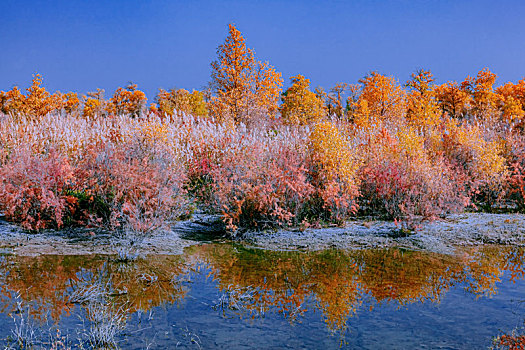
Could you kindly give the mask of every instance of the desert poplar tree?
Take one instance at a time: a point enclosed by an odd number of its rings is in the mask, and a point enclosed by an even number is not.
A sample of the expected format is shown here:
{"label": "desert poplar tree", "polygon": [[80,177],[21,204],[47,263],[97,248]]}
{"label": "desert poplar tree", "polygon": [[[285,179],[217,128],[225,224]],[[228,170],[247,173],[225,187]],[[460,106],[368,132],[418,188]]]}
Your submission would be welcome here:
{"label": "desert poplar tree", "polygon": [[272,66],[265,62],[260,62],[256,60],[252,49],[246,47],[245,40],[240,31],[236,29],[234,25],[229,24],[229,34],[224,43],[217,48],[218,59],[212,63],[212,78],[211,85],[213,94],[209,104],[210,114],[219,121],[249,124],[260,121],[265,118],[273,118],[278,110],[278,103],[283,81],[280,73],[276,72]]}
{"label": "desert poplar tree", "polygon": [[298,75],[291,78],[292,85],[284,92],[282,100],[283,102],[280,109],[283,123],[288,124],[303,125],[317,122],[327,115],[327,111],[322,99],[309,89],[310,81],[302,75]]}
{"label": "desert poplar tree", "polygon": [[407,95],[407,111],[406,116],[409,123],[415,126],[421,127],[430,126],[435,126],[439,122],[440,116],[439,106],[436,100],[432,83],[434,80],[432,73],[429,71],[421,69],[411,75],[411,79],[404,85],[412,90]]}

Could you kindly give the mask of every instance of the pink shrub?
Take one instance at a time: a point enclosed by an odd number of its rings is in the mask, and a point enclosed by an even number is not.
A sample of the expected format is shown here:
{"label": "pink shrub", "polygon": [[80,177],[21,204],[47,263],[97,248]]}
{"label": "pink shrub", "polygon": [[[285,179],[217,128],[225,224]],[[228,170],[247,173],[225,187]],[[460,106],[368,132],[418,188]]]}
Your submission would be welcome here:
{"label": "pink shrub", "polygon": [[25,229],[33,231],[48,228],[60,228],[64,226],[64,221],[74,214],[77,208],[77,199],[68,194],[67,190],[74,178],[73,169],[66,158],[55,151],[51,151],[47,155],[31,154],[28,150],[22,149],[11,154],[6,162],[0,169],[0,209],[4,211],[6,219],[21,224]]}
{"label": "pink shrub", "polygon": [[4,211],[7,220],[20,223],[24,228],[34,231],[47,228],[59,229],[65,226],[74,225],[96,226],[111,229],[128,229],[144,232],[163,227],[169,219],[185,214],[187,201],[182,186],[185,178],[183,167],[160,157],[152,158],[133,149],[133,143],[121,143],[118,148],[111,145],[99,143],[86,149],[78,164],[72,164],[66,157],[55,151],[51,151],[45,155],[33,154],[28,150],[23,149],[11,154],[6,163],[0,167],[0,209]]}
{"label": "pink shrub", "polygon": [[222,164],[222,159],[221,150],[227,149],[232,140],[231,136],[226,136],[212,142],[199,142],[193,145],[191,157],[187,161],[186,167],[187,181],[185,188],[200,202],[208,206],[212,200],[213,190],[212,185],[213,181],[212,168],[217,168],[218,164]]}
{"label": "pink shrub", "polygon": [[234,231],[239,226],[257,227],[262,228],[276,225],[286,225],[297,224],[305,205],[313,192],[312,186],[308,181],[304,160],[304,156],[286,145],[280,145],[268,151],[261,145],[254,143],[246,147],[236,148],[222,156],[220,164],[212,163],[210,171],[213,181],[213,196],[210,203],[215,210],[221,210],[228,227]]}
{"label": "pink shrub", "polygon": [[514,202],[518,210],[521,212],[525,212],[525,137],[522,135],[517,135],[514,140],[515,142],[515,146],[510,158],[511,166],[511,173],[508,180],[508,189],[509,199]]}
{"label": "pink shrub", "polygon": [[525,191],[525,141],[520,133],[501,124],[442,118],[441,124],[431,128],[418,127],[401,121],[378,120],[364,128],[341,120],[306,126],[261,125],[249,127],[222,124],[181,114],[162,119],[152,115],[146,118],[117,117],[87,120],[68,115],[47,115],[41,123],[9,116],[0,118],[0,209],[8,220],[20,223],[28,229],[59,228],[69,225],[90,225],[112,229],[153,230],[166,224],[170,220],[187,214],[190,207],[197,206],[222,215],[229,227],[263,227],[343,222],[355,214],[358,206],[371,215],[379,214],[412,222],[421,219],[430,219],[461,210],[472,201],[489,205],[501,198],[523,210]]}
{"label": "pink shrub", "polygon": [[131,144],[121,144],[117,147],[107,144],[92,147],[87,150],[76,172],[77,180],[74,187],[74,191],[85,199],[83,204],[91,215],[91,224],[106,226],[112,229],[124,228],[144,232],[150,231],[164,226],[168,220],[185,214],[187,201],[182,186],[185,178],[182,166],[157,158],[152,159],[147,155],[135,154]]}
{"label": "pink shrub", "polygon": [[459,123],[453,120],[447,120],[444,124],[441,146],[442,155],[455,169],[466,176],[465,186],[474,205],[488,211],[501,202],[506,194],[506,182],[509,176],[508,161],[505,157],[505,141],[509,135],[510,128],[506,125],[496,121],[484,120],[474,120],[468,123]]}
{"label": "pink shrub", "polygon": [[458,172],[439,155],[429,156],[424,137],[412,129],[399,131],[394,138],[388,131],[384,130],[370,138],[368,142],[368,152],[366,164],[361,170],[361,193],[360,204],[373,215],[382,214],[394,219],[404,220],[411,225],[421,219],[433,219],[451,212],[458,212],[470,203],[465,186],[466,177],[462,171]]}
{"label": "pink shrub", "polygon": [[462,210],[468,203],[468,197],[461,194],[461,188],[452,176],[452,172],[444,166],[427,169],[412,169],[406,164],[393,161],[387,161],[383,163],[364,168],[362,173],[363,179],[361,191],[362,195],[361,202],[374,213],[384,213],[392,219],[401,219],[406,220],[410,223],[416,221],[418,217],[425,219],[434,219],[445,214]]}
{"label": "pink shrub", "polygon": [[[193,152],[187,163],[189,180],[187,187],[196,200],[212,212],[221,213],[229,228],[234,232],[239,227],[252,227],[259,228],[316,223],[320,221],[340,222],[347,218],[349,214],[355,212],[355,198],[358,194],[355,176],[358,164],[343,138],[334,126],[326,126],[312,134],[306,129],[297,128],[277,127],[271,131],[254,128],[249,131],[240,128],[228,131],[222,135],[211,133],[209,138],[193,144]],[[323,149],[324,144],[333,145],[335,139],[336,149]]]}
{"label": "pink shrub", "polygon": [[521,162],[517,162],[513,164],[513,169],[509,184],[511,188],[511,194],[514,194],[517,206],[520,211],[525,211],[525,166],[523,161]]}

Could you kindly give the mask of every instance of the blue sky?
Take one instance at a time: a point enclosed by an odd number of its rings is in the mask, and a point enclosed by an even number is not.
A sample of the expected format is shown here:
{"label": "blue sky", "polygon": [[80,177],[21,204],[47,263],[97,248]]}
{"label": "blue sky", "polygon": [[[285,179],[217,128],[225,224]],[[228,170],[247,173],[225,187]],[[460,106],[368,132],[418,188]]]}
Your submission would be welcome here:
{"label": "blue sky", "polygon": [[216,58],[216,48],[226,37],[228,23],[234,23],[246,39],[248,47],[254,48],[258,59],[269,62],[282,73],[287,87],[291,76],[301,74],[311,79],[313,86],[329,87],[340,81],[353,83],[371,71],[394,76],[404,83],[417,68],[431,69],[438,81],[461,80],[487,66],[499,76],[498,83],[525,78],[525,1],[463,1],[459,0],[363,1],[232,1],[152,1],[145,0],[105,1],[37,1],[1,0],[0,5],[0,90],[6,90],[16,85],[26,88],[34,72],[44,75],[44,84],[50,90],[86,92],[102,87],[108,94],[132,80],[152,99],[159,88],[183,87],[190,90],[203,88],[210,79],[210,62]]}

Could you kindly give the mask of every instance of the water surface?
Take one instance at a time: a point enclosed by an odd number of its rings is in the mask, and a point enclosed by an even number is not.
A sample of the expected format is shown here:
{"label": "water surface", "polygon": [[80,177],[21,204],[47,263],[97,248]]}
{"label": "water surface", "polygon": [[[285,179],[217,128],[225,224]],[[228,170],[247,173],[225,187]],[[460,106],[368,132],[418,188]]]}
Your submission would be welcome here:
{"label": "water surface", "polygon": [[131,262],[122,262],[108,256],[77,256],[3,257],[1,263],[0,337],[7,344],[23,321],[36,329],[33,342],[45,347],[57,328],[73,347],[93,341],[93,334],[105,324],[120,319],[122,328],[114,337],[118,346],[125,349],[202,348],[248,349],[253,348],[325,348],[403,349],[408,348],[476,349],[491,347],[493,338],[523,325],[525,314],[524,249],[490,246],[464,250],[453,256],[395,249],[309,252],[275,252],[222,243],[192,246],[179,256],[150,256]]}

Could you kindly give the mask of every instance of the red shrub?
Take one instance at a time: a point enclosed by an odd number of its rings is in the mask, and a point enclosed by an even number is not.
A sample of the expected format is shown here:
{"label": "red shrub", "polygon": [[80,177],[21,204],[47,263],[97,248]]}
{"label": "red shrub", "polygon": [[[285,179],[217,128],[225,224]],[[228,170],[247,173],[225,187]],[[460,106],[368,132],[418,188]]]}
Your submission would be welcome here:
{"label": "red shrub", "polygon": [[19,223],[26,229],[33,231],[48,228],[61,228],[64,224],[64,220],[74,214],[76,209],[77,199],[69,194],[67,190],[73,178],[73,170],[66,158],[53,150],[46,155],[33,155],[27,150],[22,149],[11,154],[6,164],[0,167],[0,207],[4,212],[7,220]]}
{"label": "red shrub", "polygon": [[429,151],[426,147],[424,135],[412,128],[398,130],[394,138],[386,129],[368,139],[368,147],[367,164],[361,170],[362,186],[360,203],[369,210],[371,215],[382,214],[394,219],[403,219],[411,223],[418,219],[434,219],[447,213],[460,211],[470,202],[465,187],[465,172],[458,172],[449,165],[441,156],[434,154],[430,156]]}
{"label": "red shrub", "polygon": [[209,211],[222,214],[224,220],[234,233],[239,226],[263,228],[271,226],[296,224],[301,218],[304,208],[313,192],[313,188],[309,181],[306,165],[306,152],[300,146],[301,139],[295,134],[286,129],[269,132],[263,129],[248,131],[240,127],[236,129],[211,128],[207,127],[209,131],[204,139],[200,134],[190,141],[191,153],[187,161],[188,182],[186,186],[193,197]]}
{"label": "red shrub", "polygon": [[404,163],[393,161],[386,161],[380,164],[374,164],[363,169],[363,184],[361,189],[362,197],[361,201],[374,213],[384,213],[393,219],[403,219],[412,222],[418,217],[426,219],[434,219],[447,213],[461,211],[468,203],[468,197],[462,194],[462,188],[453,176],[453,172],[443,164],[424,169],[415,169]]}
{"label": "red shrub", "polygon": [[498,338],[498,348],[503,348],[511,350],[525,350],[525,335],[503,335]]}
{"label": "red shrub", "polygon": [[96,224],[108,225],[111,229],[121,228],[144,232],[164,226],[167,220],[182,215],[186,209],[186,202],[182,186],[184,178],[183,168],[160,158],[152,158],[133,151],[133,144],[120,144],[117,148],[110,145],[99,145],[88,149],[76,172],[77,181],[74,188],[75,192],[85,199],[84,204],[91,214],[91,223]]}
{"label": "red shrub", "polygon": [[212,164],[211,173],[213,180],[213,207],[217,210],[221,210],[230,229],[234,230],[239,226],[257,227],[262,228],[266,226],[296,224],[313,190],[312,186],[307,182],[307,173],[304,163],[304,158],[294,150],[284,145],[277,147],[265,152],[263,145],[252,144],[248,147],[242,147],[242,154],[238,149],[234,152],[225,154],[220,164]]}
{"label": "red shrub", "polygon": [[79,163],[72,165],[68,159],[57,152],[52,151],[45,155],[33,154],[28,150],[20,150],[10,155],[6,163],[0,169],[0,209],[4,211],[7,220],[20,223],[24,228],[34,231],[47,228],[59,229],[66,225],[93,225],[113,229],[130,229],[143,232],[162,227],[169,219],[183,214],[186,207],[186,201],[182,187],[184,179],[183,168],[174,163],[160,157],[150,157],[134,149],[132,143],[121,143],[118,148],[105,144],[93,145],[85,151]]}
{"label": "red shrub", "polygon": [[510,191],[511,197],[515,202],[519,211],[525,211],[525,154],[522,154],[512,165],[512,171],[509,182]]}

